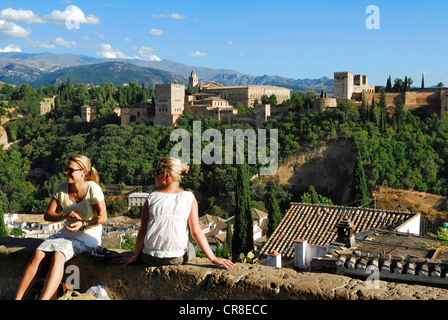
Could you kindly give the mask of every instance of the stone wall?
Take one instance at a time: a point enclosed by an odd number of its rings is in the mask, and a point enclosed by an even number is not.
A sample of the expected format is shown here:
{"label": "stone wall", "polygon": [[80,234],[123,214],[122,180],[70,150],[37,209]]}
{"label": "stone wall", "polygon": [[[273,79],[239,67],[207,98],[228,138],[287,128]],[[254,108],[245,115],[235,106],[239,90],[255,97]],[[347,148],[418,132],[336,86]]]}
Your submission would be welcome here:
{"label": "stone wall", "polygon": [[[71,260],[66,264],[79,267],[80,278],[80,292],[85,292],[88,287],[101,283],[112,300],[317,300],[437,300],[448,299],[448,289],[384,282],[380,280],[378,289],[370,289],[365,281],[333,274],[301,272],[288,268],[274,268],[260,265],[238,264],[232,270],[225,270],[210,264],[207,259],[197,258],[185,265],[179,266],[146,267],[142,264],[132,264],[124,268],[116,258],[107,262],[96,260],[86,253]],[[29,239],[18,239],[8,237],[0,239],[0,299],[12,300],[27,263],[41,240]],[[120,252],[125,256],[129,256],[130,252]]]}

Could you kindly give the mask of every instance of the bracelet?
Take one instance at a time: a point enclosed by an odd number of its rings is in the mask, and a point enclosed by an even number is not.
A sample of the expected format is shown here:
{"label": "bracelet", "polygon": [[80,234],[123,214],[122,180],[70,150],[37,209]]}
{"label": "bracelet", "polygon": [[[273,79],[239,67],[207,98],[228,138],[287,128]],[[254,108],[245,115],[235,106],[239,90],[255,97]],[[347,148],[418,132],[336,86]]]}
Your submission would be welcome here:
{"label": "bracelet", "polygon": [[83,225],[80,229],[81,231],[85,229],[88,225],[88,222],[86,221],[82,221]]}

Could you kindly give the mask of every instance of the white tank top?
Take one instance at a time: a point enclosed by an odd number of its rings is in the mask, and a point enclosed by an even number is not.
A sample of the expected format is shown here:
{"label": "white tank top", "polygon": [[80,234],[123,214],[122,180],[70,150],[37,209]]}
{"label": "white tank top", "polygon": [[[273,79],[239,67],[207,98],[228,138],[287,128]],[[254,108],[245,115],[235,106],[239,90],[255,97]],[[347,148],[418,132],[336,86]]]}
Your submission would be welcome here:
{"label": "white tank top", "polygon": [[145,236],[144,243],[143,252],[159,258],[170,258],[183,256],[187,252],[189,239],[188,232],[188,218],[191,211],[194,196],[192,192],[186,191],[177,194],[154,192],[148,196],[148,200],[149,218],[147,226],[147,232]]}

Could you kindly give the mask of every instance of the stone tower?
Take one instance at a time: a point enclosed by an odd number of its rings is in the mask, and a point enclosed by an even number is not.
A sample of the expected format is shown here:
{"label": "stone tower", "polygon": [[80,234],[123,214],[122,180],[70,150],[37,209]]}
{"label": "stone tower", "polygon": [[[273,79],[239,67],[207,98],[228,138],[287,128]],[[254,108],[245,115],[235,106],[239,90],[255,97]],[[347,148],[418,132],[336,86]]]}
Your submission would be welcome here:
{"label": "stone tower", "polygon": [[198,84],[199,83],[197,74],[196,73],[194,67],[189,78],[189,86],[192,88],[196,87]]}
{"label": "stone tower", "polygon": [[353,91],[354,79],[354,73],[352,72],[335,72],[334,75],[334,97],[338,100],[344,100],[351,99]]}
{"label": "stone tower", "polygon": [[154,125],[170,126],[174,126],[176,123],[178,118],[182,116],[184,110],[185,94],[185,84],[171,83],[169,84],[156,84],[155,89],[155,108]]}

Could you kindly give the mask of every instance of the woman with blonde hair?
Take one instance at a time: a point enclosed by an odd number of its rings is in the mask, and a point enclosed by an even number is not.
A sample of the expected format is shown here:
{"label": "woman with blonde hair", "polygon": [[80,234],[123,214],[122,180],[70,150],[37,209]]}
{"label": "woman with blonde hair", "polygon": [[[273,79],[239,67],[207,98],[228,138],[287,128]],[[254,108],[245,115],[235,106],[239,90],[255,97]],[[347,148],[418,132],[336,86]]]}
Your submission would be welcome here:
{"label": "woman with blonde hair", "polygon": [[160,158],[154,173],[155,184],[162,187],[161,191],[151,193],[142,208],[141,223],[133,256],[123,261],[126,265],[140,259],[144,263],[151,266],[183,264],[195,257],[195,249],[189,240],[188,227],[193,238],[197,244],[212,263],[222,266],[227,269],[235,265],[227,259],[216,257],[210,247],[206,238],[199,225],[198,204],[192,192],[182,190],[179,186],[181,180],[188,172],[188,167],[179,160],[171,157]]}
{"label": "woman with blonde hair", "polygon": [[16,299],[26,298],[38,279],[38,276],[46,263],[51,263],[45,281],[40,299],[45,300],[50,299],[56,291],[63,277],[65,262],[77,255],[86,252],[90,252],[91,248],[101,244],[102,229],[101,225],[107,221],[107,213],[102,188],[98,185],[99,181],[98,171],[92,167],[90,159],[82,155],[75,155],[68,158],[65,172],[67,180],[59,184],[56,188],[50,203],[44,216],[44,220],[54,222],[65,221],[66,226],[39,245],[26,269],[16,295]]}

